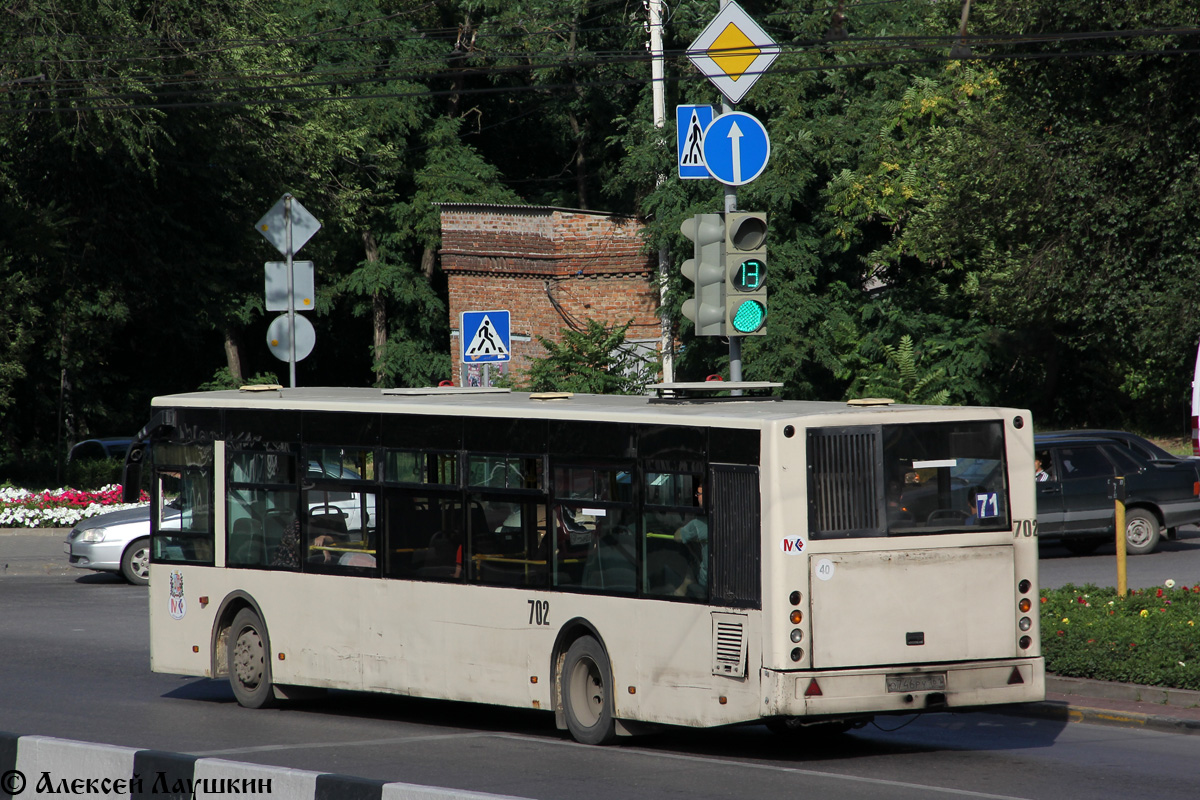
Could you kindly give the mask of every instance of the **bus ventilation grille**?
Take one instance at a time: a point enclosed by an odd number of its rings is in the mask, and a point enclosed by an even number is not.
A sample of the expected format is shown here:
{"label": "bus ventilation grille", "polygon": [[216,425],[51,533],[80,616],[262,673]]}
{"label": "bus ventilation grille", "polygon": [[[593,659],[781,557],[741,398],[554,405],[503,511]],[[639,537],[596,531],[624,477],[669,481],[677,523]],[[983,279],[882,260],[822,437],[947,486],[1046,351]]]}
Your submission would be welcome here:
{"label": "bus ventilation grille", "polygon": [[746,616],[726,613],[712,613],[713,629],[713,674],[734,677],[746,677],[747,649],[745,631]]}
{"label": "bus ventilation grille", "polygon": [[879,431],[872,428],[809,431],[810,525],[814,533],[829,535],[859,535],[883,529],[882,498],[882,462]]}

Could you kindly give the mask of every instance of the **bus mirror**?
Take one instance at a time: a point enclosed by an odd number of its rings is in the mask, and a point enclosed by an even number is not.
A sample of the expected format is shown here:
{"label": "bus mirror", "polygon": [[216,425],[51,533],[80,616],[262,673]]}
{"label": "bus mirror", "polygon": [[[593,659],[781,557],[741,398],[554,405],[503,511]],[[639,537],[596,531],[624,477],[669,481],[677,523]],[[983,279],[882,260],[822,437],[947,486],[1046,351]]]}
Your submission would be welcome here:
{"label": "bus mirror", "polygon": [[135,442],[130,446],[123,469],[122,480],[122,503],[135,503],[140,501],[141,490],[142,458],[144,454],[145,442]]}

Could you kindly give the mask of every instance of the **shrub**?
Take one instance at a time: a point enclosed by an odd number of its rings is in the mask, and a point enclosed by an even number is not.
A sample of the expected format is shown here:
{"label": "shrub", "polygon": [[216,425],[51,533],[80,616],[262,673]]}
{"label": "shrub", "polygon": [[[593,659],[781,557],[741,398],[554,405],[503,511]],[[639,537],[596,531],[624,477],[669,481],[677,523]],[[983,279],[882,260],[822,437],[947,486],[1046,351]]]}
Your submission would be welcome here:
{"label": "shrub", "polygon": [[1125,598],[1118,597],[1116,589],[1069,585],[1041,592],[1041,619],[1043,652],[1047,671],[1057,675],[1200,690],[1200,639],[1195,625],[1200,618],[1200,586],[1177,586],[1170,580],[1164,587],[1129,591]]}
{"label": "shrub", "polygon": [[67,484],[81,490],[97,490],[105,486],[121,483],[123,475],[124,459],[85,459],[72,461],[67,465],[66,474]]}

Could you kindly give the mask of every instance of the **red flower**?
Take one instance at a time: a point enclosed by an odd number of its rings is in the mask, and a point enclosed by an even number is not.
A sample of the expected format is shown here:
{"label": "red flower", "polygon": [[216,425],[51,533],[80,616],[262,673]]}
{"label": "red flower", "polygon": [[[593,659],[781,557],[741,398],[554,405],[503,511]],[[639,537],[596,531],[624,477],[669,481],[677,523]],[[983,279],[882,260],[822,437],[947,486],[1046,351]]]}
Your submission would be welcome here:
{"label": "red flower", "polygon": [[1064,631],[1060,629],[1060,630],[1057,631],[1057,635],[1060,636],[1065,636],[1065,631]]}
{"label": "red flower", "polygon": [[1077,598],[1077,603],[1080,604],[1086,604],[1087,600],[1083,597],[1081,596]]}
{"label": "red flower", "polygon": [[1163,589],[1158,587],[1157,591],[1156,596],[1161,598],[1163,595]]}

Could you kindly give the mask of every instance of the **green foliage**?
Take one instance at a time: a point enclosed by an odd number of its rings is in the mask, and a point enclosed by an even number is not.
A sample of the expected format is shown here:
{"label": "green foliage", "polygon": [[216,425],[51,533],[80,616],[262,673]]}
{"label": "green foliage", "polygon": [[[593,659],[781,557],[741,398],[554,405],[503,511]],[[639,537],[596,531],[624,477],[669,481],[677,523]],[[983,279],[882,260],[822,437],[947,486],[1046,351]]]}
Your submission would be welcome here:
{"label": "green foliage", "polygon": [[[261,262],[279,258],[251,226],[284,192],[292,192],[324,225],[301,255],[317,263],[316,349],[298,368],[301,385],[433,384],[450,375],[447,280],[438,268],[440,202],[535,203],[639,214],[648,253],[667,246],[674,266],[692,255],[678,225],[690,214],[722,210],[724,190],[714,182],[676,180],[673,124],[655,128],[642,6],[569,0],[445,0],[420,6],[380,0],[272,4],[257,0],[178,0],[161,8],[124,0],[87,6],[25,0],[7,8],[0,29],[0,358],[0,463],[18,473],[52,469],[59,443],[98,430],[138,429],[153,395],[222,383],[227,348],[237,352],[246,375],[279,369],[266,347]],[[743,376],[783,382],[788,398],[835,399],[862,392],[1030,407],[1039,426],[1131,427],[1155,433],[1182,428],[1200,307],[1200,202],[1200,72],[1195,33],[1078,39],[1096,32],[1196,27],[1190,0],[1001,0],[972,7],[970,28],[984,61],[946,60],[962,0],[852,5],[843,40],[826,40],[831,6],[823,0],[773,0],[750,9],[783,48],[773,68],[739,106],[768,125],[773,151],[764,175],[738,190],[738,207],[769,214],[770,316],[766,335],[743,341]],[[712,17],[716,6],[690,3],[672,9],[665,31],[667,105],[718,102],[715,89],[679,55]],[[696,338],[678,311],[689,289],[674,268],[665,303],[677,340],[676,378],[688,380],[727,370],[726,342]],[[594,377],[609,372],[583,350],[573,355]]]}
{"label": "green foliage", "polygon": [[94,459],[74,460],[67,465],[66,474],[66,482],[68,486],[84,491],[91,491],[122,482],[124,463],[123,459],[116,458],[112,459]]}
{"label": "green foliage", "polygon": [[625,342],[630,323],[609,328],[596,320],[588,319],[584,330],[561,329],[562,343],[538,337],[548,355],[533,361],[523,381],[517,380],[515,384],[530,391],[559,391],[601,394],[640,394],[654,378],[660,365]]}
{"label": "green foliage", "polygon": [[1196,690],[1200,688],[1200,638],[1196,634],[1200,611],[1200,588],[1200,584],[1192,587],[1180,586],[1132,590],[1122,599],[1113,588],[1068,585],[1057,590],[1042,590],[1041,613],[1042,648],[1047,670],[1058,675]]}
{"label": "green foliage", "polygon": [[911,336],[903,335],[898,346],[882,344],[882,353],[886,361],[867,366],[852,380],[847,397],[887,397],[899,402],[932,405],[945,405],[949,401],[950,391],[944,385],[946,381],[946,371],[944,367],[925,368],[920,363]]}
{"label": "green foliage", "polygon": [[272,373],[260,373],[240,381],[236,381],[228,367],[221,367],[216,371],[211,380],[205,382],[199,385],[198,390],[203,391],[228,390],[237,389],[244,385],[271,385],[280,383],[279,377]]}

